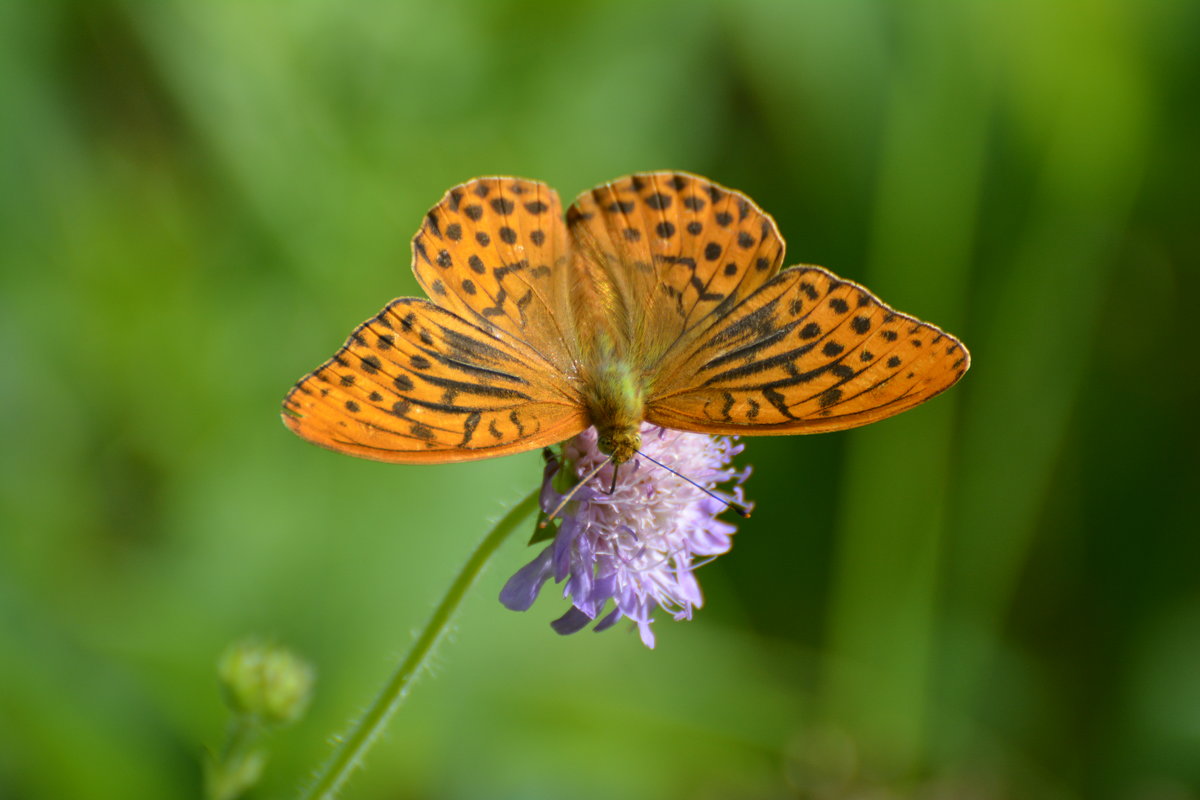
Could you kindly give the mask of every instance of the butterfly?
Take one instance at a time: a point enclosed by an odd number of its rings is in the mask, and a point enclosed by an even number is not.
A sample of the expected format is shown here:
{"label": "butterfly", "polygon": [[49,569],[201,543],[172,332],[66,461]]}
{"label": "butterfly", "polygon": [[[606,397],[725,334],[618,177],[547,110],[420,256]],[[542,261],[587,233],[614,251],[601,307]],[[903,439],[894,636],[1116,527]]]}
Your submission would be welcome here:
{"label": "butterfly", "polygon": [[782,435],[842,430],[881,420],[925,402],[953,385],[969,367],[969,352],[959,340],[932,325],[891,309],[864,287],[812,265],[783,268],[784,242],[773,219],[743,194],[684,171],[632,174],[582,193],[563,216],[558,195],[544,183],[511,177],[481,177],[454,187],[429,211],[412,242],[414,275],[430,299],[399,297],[354,330],[335,356],[298,381],[283,401],[283,422],[302,438],[335,451],[388,462],[423,463],[479,459],[549,446],[595,425],[600,450],[621,465],[639,450],[641,423],[712,434]]}

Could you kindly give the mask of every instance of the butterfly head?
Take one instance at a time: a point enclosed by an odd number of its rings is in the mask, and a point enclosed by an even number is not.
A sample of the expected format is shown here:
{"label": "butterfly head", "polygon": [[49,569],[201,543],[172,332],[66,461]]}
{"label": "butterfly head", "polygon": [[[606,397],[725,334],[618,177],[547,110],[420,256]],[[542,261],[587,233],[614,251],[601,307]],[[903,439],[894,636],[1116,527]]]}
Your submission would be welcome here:
{"label": "butterfly head", "polygon": [[598,437],[597,446],[601,453],[612,456],[612,461],[616,464],[621,464],[631,460],[641,446],[641,436],[637,425],[627,428],[598,428]]}

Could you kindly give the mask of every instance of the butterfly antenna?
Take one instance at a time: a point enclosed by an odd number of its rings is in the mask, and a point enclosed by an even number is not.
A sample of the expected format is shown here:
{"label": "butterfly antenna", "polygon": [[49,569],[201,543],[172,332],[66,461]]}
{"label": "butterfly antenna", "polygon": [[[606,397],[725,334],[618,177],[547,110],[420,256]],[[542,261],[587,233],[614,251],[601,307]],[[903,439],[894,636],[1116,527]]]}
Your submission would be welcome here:
{"label": "butterfly antenna", "polygon": [[538,528],[545,528],[555,519],[565,506],[584,485],[598,474],[600,470],[610,463],[612,459],[611,455],[602,462],[583,478],[565,494],[557,506],[542,520],[538,524]]}
{"label": "butterfly antenna", "polygon": [[637,453],[642,457],[671,473],[722,503],[743,518],[749,518],[751,514],[750,510],[745,506],[722,497],[691,479],[643,452],[638,449]]}

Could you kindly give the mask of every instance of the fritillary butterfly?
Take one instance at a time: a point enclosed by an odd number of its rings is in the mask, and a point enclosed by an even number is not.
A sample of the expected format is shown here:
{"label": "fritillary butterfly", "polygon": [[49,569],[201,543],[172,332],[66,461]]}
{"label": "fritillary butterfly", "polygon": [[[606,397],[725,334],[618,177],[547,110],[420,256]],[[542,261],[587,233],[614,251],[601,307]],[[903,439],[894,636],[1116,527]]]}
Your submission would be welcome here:
{"label": "fritillary butterfly", "polygon": [[841,430],[884,419],[928,400],[953,385],[969,367],[969,353],[960,341],[930,324],[893,310],[863,287],[816,266],[800,265],[781,270],[785,245],[772,218],[745,196],[691,173],[657,172],[627,176],[581,194],[563,218],[557,193],[543,183],[507,177],[478,178],[453,188],[430,210],[412,242],[414,273],[430,299],[398,298],[356,329],[333,358],[300,380],[284,399],[283,420],[296,434],[332,450],[378,460],[407,463],[461,461],[519,452],[563,441],[594,424],[602,449],[619,465],[638,449],[640,422],[688,431],[718,434],[780,435]]}

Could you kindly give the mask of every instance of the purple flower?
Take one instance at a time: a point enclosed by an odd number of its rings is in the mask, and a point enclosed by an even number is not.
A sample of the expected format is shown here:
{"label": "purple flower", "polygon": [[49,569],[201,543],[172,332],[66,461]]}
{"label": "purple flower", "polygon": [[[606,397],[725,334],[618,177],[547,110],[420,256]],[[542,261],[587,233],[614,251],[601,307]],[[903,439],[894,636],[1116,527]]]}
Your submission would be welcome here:
{"label": "purple flower", "polygon": [[[560,634],[574,633],[598,619],[595,630],[605,630],[624,616],[637,624],[644,645],[653,648],[655,640],[650,627],[654,608],[662,608],[677,620],[688,619],[703,600],[693,569],[729,549],[736,526],[716,518],[728,505],[639,455],[619,467],[615,488],[610,495],[614,466],[609,464],[576,493],[561,514],[562,523],[552,543],[507,582],[499,598],[510,610],[528,610],[549,577],[564,585],[563,594],[573,606],[551,625]],[[708,489],[732,480],[732,490],[715,494],[745,507],[742,485],[751,470],[734,470],[729,463],[743,448],[730,438],[683,432],[642,424],[642,452]],[[596,430],[591,428],[563,445],[563,461],[574,477],[572,485],[608,458],[598,451]],[[555,487],[560,461],[553,457],[547,463],[540,503],[547,513],[558,506],[563,496]],[[615,606],[601,617],[610,599]]]}

